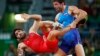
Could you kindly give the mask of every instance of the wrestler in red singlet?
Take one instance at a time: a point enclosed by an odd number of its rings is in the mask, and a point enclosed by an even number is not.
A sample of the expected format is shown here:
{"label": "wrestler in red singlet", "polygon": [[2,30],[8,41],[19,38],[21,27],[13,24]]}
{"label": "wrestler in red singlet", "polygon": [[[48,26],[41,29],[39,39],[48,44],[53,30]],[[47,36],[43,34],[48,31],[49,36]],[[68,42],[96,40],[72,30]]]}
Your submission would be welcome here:
{"label": "wrestler in red singlet", "polygon": [[[56,52],[58,48],[58,40],[57,39],[53,41],[52,41],[47,40],[46,36],[47,37],[49,33],[44,33],[43,37],[36,33],[30,33],[27,39],[26,39],[22,42],[29,47],[34,51],[37,53],[45,53]],[[45,38],[45,39],[44,40],[44,38]]]}

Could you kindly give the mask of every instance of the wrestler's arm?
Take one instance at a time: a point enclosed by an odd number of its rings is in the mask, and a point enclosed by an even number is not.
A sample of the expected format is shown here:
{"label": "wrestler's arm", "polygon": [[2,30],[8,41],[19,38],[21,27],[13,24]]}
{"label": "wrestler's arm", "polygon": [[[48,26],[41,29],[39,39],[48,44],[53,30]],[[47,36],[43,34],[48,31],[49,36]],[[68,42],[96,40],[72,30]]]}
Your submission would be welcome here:
{"label": "wrestler's arm", "polygon": [[40,24],[40,26],[47,25],[51,26],[55,23],[52,21],[41,21]]}
{"label": "wrestler's arm", "polygon": [[76,19],[74,20],[78,22],[81,21],[82,19],[86,19],[87,17],[87,12],[81,9],[79,9],[75,6],[71,6],[69,7],[69,11]]}
{"label": "wrestler's arm", "polygon": [[38,14],[32,14],[32,15],[24,13],[20,15],[22,16],[22,17],[27,20],[31,18],[32,19],[39,21],[42,20],[42,16]]}
{"label": "wrestler's arm", "polygon": [[20,43],[18,44],[18,48],[17,53],[18,51],[18,56],[25,56],[24,51],[25,46],[26,47],[24,43]]}
{"label": "wrestler's arm", "polygon": [[87,17],[87,13],[83,10],[79,9],[79,15],[76,15],[76,17],[75,21],[79,22],[80,21],[83,19],[86,19]]}
{"label": "wrestler's arm", "polygon": [[57,28],[61,29],[62,27],[62,25],[60,23],[51,21],[41,21],[40,23],[40,27],[43,26],[44,26],[55,29]]}
{"label": "wrestler's arm", "polygon": [[53,32],[55,36],[63,36],[64,34],[72,29],[76,28],[76,26],[77,22],[73,21],[70,25],[65,28],[58,30],[54,32]]}

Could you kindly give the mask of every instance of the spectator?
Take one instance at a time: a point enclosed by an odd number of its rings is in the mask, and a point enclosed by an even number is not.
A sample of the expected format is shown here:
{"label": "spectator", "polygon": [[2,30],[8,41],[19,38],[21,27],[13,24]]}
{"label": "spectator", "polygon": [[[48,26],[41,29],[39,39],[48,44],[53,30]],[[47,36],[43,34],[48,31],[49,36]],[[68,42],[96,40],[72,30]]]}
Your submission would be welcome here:
{"label": "spectator", "polygon": [[79,0],[78,5],[78,7],[82,9],[88,13],[89,15],[92,14],[92,10],[89,6],[87,0]]}
{"label": "spectator", "polygon": [[17,50],[14,45],[13,43],[10,43],[9,49],[6,51],[5,50],[4,56],[17,56]]}
{"label": "spectator", "polygon": [[86,56],[93,56],[94,52],[94,48],[95,50],[94,46],[91,45],[89,41],[89,38],[88,40],[86,36],[83,42],[83,44],[85,51]]}

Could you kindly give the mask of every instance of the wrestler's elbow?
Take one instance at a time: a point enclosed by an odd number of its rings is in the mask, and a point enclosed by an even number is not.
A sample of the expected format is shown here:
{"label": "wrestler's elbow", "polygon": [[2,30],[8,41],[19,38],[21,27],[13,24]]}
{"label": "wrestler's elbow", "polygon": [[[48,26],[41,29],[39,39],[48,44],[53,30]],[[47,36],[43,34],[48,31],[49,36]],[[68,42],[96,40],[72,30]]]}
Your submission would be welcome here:
{"label": "wrestler's elbow", "polygon": [[83,10],[79,11],[81,12],[83,18],[86,18],[88,14],[87,13],[87,12]]}

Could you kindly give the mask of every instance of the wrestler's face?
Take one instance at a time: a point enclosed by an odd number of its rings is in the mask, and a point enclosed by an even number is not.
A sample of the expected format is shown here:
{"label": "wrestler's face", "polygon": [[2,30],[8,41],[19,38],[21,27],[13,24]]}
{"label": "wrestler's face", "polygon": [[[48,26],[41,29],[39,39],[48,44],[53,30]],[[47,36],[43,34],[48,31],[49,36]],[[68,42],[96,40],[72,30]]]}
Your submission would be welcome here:
{"label": "wrestler's face", "polygon": [[15,37],[16,35],[17,39],[23,39],[27,36],[26,35],[25,31],[21,30],[16,30],[15,33]]}
{"label": "wrestler's face", "polygon": [[63,7],[64,3],[54,2],[53,1],[53,5],[57,12],[61,12],[63,9]]}

